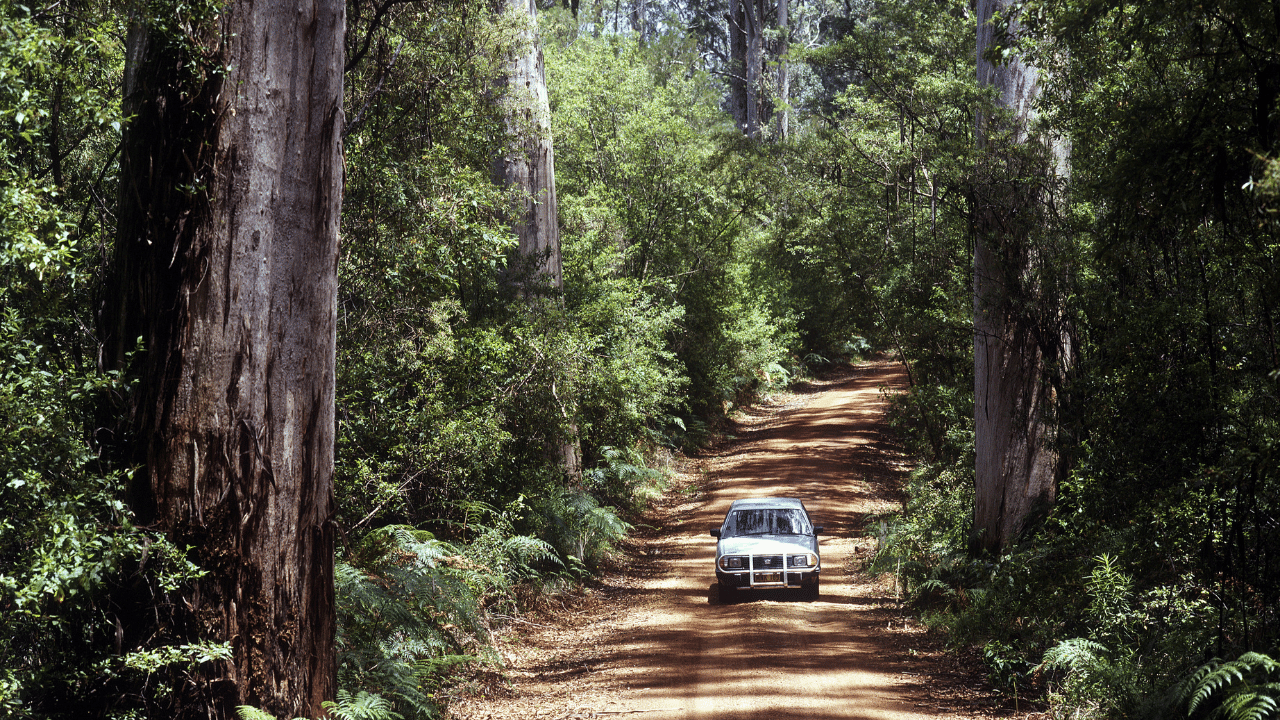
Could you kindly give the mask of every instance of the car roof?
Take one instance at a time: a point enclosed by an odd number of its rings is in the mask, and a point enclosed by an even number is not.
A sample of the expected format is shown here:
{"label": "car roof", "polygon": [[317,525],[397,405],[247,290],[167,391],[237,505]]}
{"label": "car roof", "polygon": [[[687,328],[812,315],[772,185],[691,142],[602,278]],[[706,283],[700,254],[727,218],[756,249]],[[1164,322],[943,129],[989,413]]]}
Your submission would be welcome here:
{"label": "car roof", "polygon": [[744,509],[776,509],[789,508],[804,509],[804,505],[799,499],[780,497],[767,497],[763,498],[743,498],[734,500],[729,511]]}

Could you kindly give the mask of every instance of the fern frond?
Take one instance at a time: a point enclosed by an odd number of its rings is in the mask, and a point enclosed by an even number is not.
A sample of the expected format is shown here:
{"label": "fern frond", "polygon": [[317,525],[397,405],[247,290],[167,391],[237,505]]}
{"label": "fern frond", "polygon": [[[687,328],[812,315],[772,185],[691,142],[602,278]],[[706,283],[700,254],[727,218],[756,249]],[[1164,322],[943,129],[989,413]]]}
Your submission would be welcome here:
{"label": "fern frond", "polygon": [[530,536],[517,535],[507,538],[503,544],[503,549],[507,555],[521,565],[529,565],[539,562],[551,562],[559,564],[559,560],[554,548],[548,543],[541,539]]}
{"label": "fern frond", "polygon": [[1049,670],[1058,669],[1074,672],[1086,671],[1095,669],[1101,664],[1106,662],[1107,648],[1098,642],[1083,638],[1073,638],[1059,643],[1045,653],[1039,668]]}
{"label": "fern frond", "polygon": [[336,702],[324,702],[323,706],[331,715],[339,720],[403,720],[403,716],[392,709],[391,703],[379,695],[362,691],[353,697],[349,691],[338,690]]}
{"label": "fern frond", "polygon": [[1247,692],[1240,692],[1230,696],[1224,700],[1216,715],[1233,720],[1271,720],[1277,716],[1277,703],[1275,698],[1262,694]]}
{"label": "fern frond", "polygon": [[[479,593],[492,581],[487,579],[492,571],[467,558],[452,546],[409,526],[390,526],[371,531],[351,552],[351,562],[336,562],[335,574],[339,619],[339,683],[345,690],[329,713],[340,720],[390,720],[407,715],[414,717],[435,717],[439,711],[429,693],[441,680],[447,657],[481,655],[488,642],[488,629],[480,609]],[[435,667],[441,672],[421,672]]]}
{"label": "fern frond", "polygon": [[1274,720],[1280,716],[1280,663],[1265,654],[1249,652],[1232,661],[1212,660],[1191,673],[1178,687],[1178,704],[1184,704],[1188,717],[1202,712],[1205,717],[1217,720]]}
{"label": "fern frond", "polygon": [[1244,674],[1234,661],[1221,664],[1206,674],[1195,689],[1188,702],[1188,713],[1193,715],[1203,702],[1211,697],[1219,691],[1242,682],[1244,678]]}
{"label": "fern frond", "polygon": [[446,655],[423,659],[416,663],[414,667],[415,674],[422,677],[433,677],[452,668],[468,664],[480,660],[474,655]]}
{"label": "fern frond", "polygon": [[931,602],[937,600],[951,601],[955,599],[957,594],[953,586],[939,579],[930,577],[922,582],[914,589],[913,594],[916,602]]}

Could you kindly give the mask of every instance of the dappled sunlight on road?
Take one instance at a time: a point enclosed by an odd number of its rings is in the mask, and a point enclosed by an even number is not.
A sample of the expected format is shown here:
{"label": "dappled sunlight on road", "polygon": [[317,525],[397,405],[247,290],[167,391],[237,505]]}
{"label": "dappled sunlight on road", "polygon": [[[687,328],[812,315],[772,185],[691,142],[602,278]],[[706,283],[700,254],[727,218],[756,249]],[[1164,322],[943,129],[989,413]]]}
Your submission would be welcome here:
{"label": "dappled sunlight on road", "polygon": [[[733,442],[700,463],[703,480],[668,497],[663,506],[647,516],[626,566],[592,593],[592,609],[568,636],[558,636],[555,627],[536,628],[537,641],[520,670],[519,690],[503,702],[476,705],[477,713],[458,716],[478,720],[513,720],[635,717],[644,720],[909,720],[939,716],[944,709],[922,701],[929,693],[909,667],[908,650],[885,627],[901,620],[891,591],[856,570],[873,551],[875,519],[900,508],[899,484],[906,471],[900,452],[884,434],[885,387],[899,387],[905,382],[896,364],[867,363],[839,378],[801,390],[788,408],[749,408],[742,413]],[[816,602],[786,591],[745,592],[729,604],[719,601],[713,566],[716,541],[708,532],[718,526],[733,499],[753,496],[788,496],[802,498],[822,533],[822,589]],[[517,643],[509,650],[515,658],[522,650]]]}
{"label": "dappled sunlight on road", "polygon": [[[717,455],[707,496],[656,539],[660,571],[638,593],[656,596],[658,602],[627,616],[595,662],[615,669],[586,679],[583,697],[608,698],[608,714],[641,713],[646,720],[685,718],[751,720],[821,719],[904,720],[919,716],[879,631],[887,598],[877,599],[869,588],[854,588],[844,570],[855,547],[870,548],[866,520],[897,508],[898,455],[878,433],[885,400],[879,387],[900,381],[893,366],[880,363],[815,396],[810,406],[794,409],[774,423],[744,429],[733,447]],[[780,590],[748,597],[727,605],[718,600],[713,569],[715,541],[707,531],[719,525],[732,499],[751,496],[791,496],[803,499],[815,523],[823,526],[823,589],[817,602],[805,602]]]}

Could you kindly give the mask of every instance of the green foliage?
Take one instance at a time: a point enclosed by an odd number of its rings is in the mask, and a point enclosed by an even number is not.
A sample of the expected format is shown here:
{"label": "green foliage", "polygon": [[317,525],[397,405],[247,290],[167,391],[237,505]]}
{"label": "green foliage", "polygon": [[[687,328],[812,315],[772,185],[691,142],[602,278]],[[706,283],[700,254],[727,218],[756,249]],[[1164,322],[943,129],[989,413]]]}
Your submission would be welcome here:
{"label": "green foliage", "polygon": [[150,673],[167,665],[178,663],[187,663],[194,665],[221,660],[231,660],[232,654],[229,643],[219,643],[200,642],[173,646],[166,646],[135,651],[123,656],[123,665],[128,669]]}
{"label": "green foliage", "polygon": [[[1270,187],[1278,134],[1276,95],[1277,30],[1270,15],[1251,2],[1185,3],[1032,2],[1011,6],[1027,35],[1006,38],[1000,51],[1023,56],[1045,72],[1039,119],[1071,142],[1071,186],[1035,251],[1048,265],[1038,271],[1053,281],[1080,354],[1065,382],[1057,384],[1056,446],[1066,463],[1054,510],[1002,558],[970,558],[963,552],[968,500],[949,502],[971,482],[972,410],[965,267],[970,208],[944,200],[909,254],[888,255],[912,220],[901,189],[966,199],[985,169],[971,161],[969,125],[984,101],[941,38],[972,48],[972,25],[948,31],[948,19],[926,17],[924,4],[871,5],[866,28],[852,17],[833,42],[809,55],[832,89],[830,110],[838,135],[808,141],[820,172],[805,191],[825,213],[805,213],[792,224],[809,238],[788,248],[819,299],[840,298],[840,307],[807,306],[822,328],[850,328],[898,350],[912,372],[910,393],[894,401],[893,422],[908,448],[923,461],[908,487],[907,513],[887,527],[878,566],[901,571],[907,596],[945,619],[954,641],[988,647],[996,671],[1010,658],[1036,663],[1063,716],[1158,717],[1157,699],[1210,655],[1273,647],[1280,634],[1280,540],[1273,530],[1280,490],[1275,299],[1280,288],[1274,257],[1278,227]],[[851,306],[880,322],[864,333],[839,310]],[[844,239],[869,226],[879,229],[881,241]],[[929,177],[903,183],[903,167]],[[816,222],[825,214],[842,220],[830,225]]]}
{"label": "green foliage", "polygon": [[[339,689],[337,693],[337,701],[325,701],[323,705],[329,716],[341,720],[403,720],[404,716],[394,711],[390,702],[380,696],[362,691],[353,696],[349,691]],[[237,706],[236,711],[240,720],[277,720],[273,715],[253,706]],[[297,718],[294,720],[307,720],[304,718]]]}
{"label": "green foliage", "polygon": [[[681,307],[663,303],[644,290],[638,281],[615,274],[613,246],[602,246],[598,237],[566,238],[565,267],[568,278],[565,301],[572,322],[578,325],[583,351],[574,367],[578,428],[585,458],[606,466],[614,462],[606,448],[617,448],[635,464],[638,458],[636,444],[662,440],[657,433],[665,428],[659,419],[669,417],[688,385],[682,366],[668,345],[668,337],[677,332],[685,311]],[[621,487],[600,485],[601,500],[632,510],[637,499],[620,496]]]}
{"label": "green foliage", "polygon": [[[335,566],[335,585],[340,626],[338,672],[339,686],[349,694],[339,698],[339,708],[353,717],[374,717],[375,712],[413,718],[438,717],[440,706],[435,694],[460,665],[497,662],[488,643],[488,626],[482,608],[509,602],[511,586],[536,563],[555,560],[550,548],[537,540],[512,535],[508,515],[487,511],[497,523],[494,527],[472,526],[468,529],[479,534],[469,545],[461,548],[435,539],[430,533],[405,526],[387,526],[366,534]],[[357,689],[355,699],[348,693]]]}
{"label": "green foliage", "polygon": [[500,335],[472,329],[475,317],[493,311],[498,271],[515,239],[497,217],[506,199],[487,174],[490,158],[501,150],[501,116],[481,90],[498,82],[511,34],[483,7],[424,2],[412,4],[383,21],[366,13],[355,14],[349,34],[346,137],[347,171],[343,208],[343,249],[339,269],[337,489],[346,527],[358,529],[398,523],[421,524],[477,493],[481,475],[498,464],[510,436],[504,427],[502,373],[513,352]]}
{"label": "green foliage", "polygon": [[1186,717],[1207,720],[1266,720],[1280,716],[1280,664],[1267,655],[1250,651],[1231,661],[1212,660],[1193,672],[1175,689],[1174,698],[1178,707],[1185,710]]}
{"label": "green foliage", "polygon": [[[771,294],[753,273],[761,245],[748,218],[755,192],[738,192],[741,169],[715,145],[713,134],[724,127],[725,118],[714,106],[710,78],[703,72],[671,73],[671,63],[687,63],[688,46],[673,44],[643,48],[632,40],[612,36],[596,39],[580,37],[564,46],[546,49],[561,209],[565,220],[567,284],[585,276],[632,288],[673,322],[663,344],[687,374],[688,412],[707,419],[722,414],[726,404],[790,377],[794,319],[773,304]],[[576,288],[567,286],[567,301],[574,304]]]}
{"label": "green foliage", "polygon": [[963,548],[967,537],[972,501],[972,474],[921,467],[912,473],[908,487],[908,508],[902,515],[882,521],[878,550],[873,566],[881,571],[898,573],[902,579],[904,597],[922,606],[949,606],[962,603],[961,591],[972,586],[971,575],[980,569],[958,548]]}
{"label": "green foliage", "polygon": [[1129,713],[1139,702],[1139,690],[1135,685],[1140,676],[1133,657],[1127,655],[1117,658],[1102,644],[1083,638],[1073,638],[1059,643],[1046,652],[1038,670],[1063,674],[1061,685],[1051,689],[1050,697],[1056,698],[1060,704],[1077,709],[1076,715],[1086,717],[1107,717],[1119,713]]}
{"label": "green foliage", "polygon": [[32,9],[14,2],[0,4],[0,418],[0,600],[0,713],[8,717],[82,717],[105,714],[120,705],[120,691],[162,676],[169,664],[188,669],[215,656],[221,649],[205,645],[182,647],[112,645],[119,610],[111,595],[125,580],[173,584],[191,577],[179,551],[132,526],[132,517],[122,500],[129,473],[100,459],[94,449],[91,420],[98,398],[129,391],[117,376],[96,372],[92,340],[84,332],[96,257],[91,249],[102,234],[88,205],[106,168],[119,126],[110,93],[118,81],[120,20],[97,7]]}
{"label": "green foliage", "polygon": [[1051,670],[1058,669],[1070,671],[1085,671],[1103,664],[1108,653],[1106,647],[1099,643],[1085,638],[1075,638],[1068,640],[1064,640],[1045,653],[1041,664],[1042,668]]}
{"label": "green foliage", "polygon": [[[516,608],[522,585],[578,577],[596,566],[662,486],[661,453],[706,442],[733,404],[786,385],[814,365],[888,349],[909,373],[909,391],[892,398],[891,421],[904,446],[921,461],[908,482],[906,513],[883,522],[876,567],[900,573],[903,596],[953,630],[953,641],[982,647],[994,683],[1017,694],[1042,680],[1067,714],[1105,716],[1273,717],[1276,671],[1260,654],[1201,666],[1203,658],[1274,646],[1280,635],[1280,397],[1277,364],[1277,31],[1265,3],[1231,0],[1210,4],[1027,0],[1013,7],[1029,35],[1000,43],[1046,70],[1040,119],[1072,142],[1071,191],[1035,250],[1077,336],[1078,361],[1057,394],[1056,446],[1069,463],[1054,510],[1001,558],[965,554],[973,484],[971,231],[983,167],[975,152],[974,117],[991,99],[974,85],[972,12],[965,2],[817,3],[795,89],[792,139],[744,142],[717,106],[722,88],[699,55],[719,48],[706,6],[681,7],[698,37],[662,29],[644,43],[606,33],[592,39],[556,10],[547,54],[565,269],[564,295],[530,304],[510,286],[512,195],[492,182],[491,165],[512,143],[502,110],[504,61],[520,42],[516,23],[482,3],[424,0],[377,12],[359,1],[350,5],[338,346],[337,518],[347,539],[338,567],[342,689],[329,714],[343,718],[432,717],[453,676],[489,662],[488,622]],[[94,370],[93,295],[99,250],[114,233],[110,204],[126,18],[114,7],[59,3],[39,9],[0,4],[0,434],[0,709],[15,717],[164,716],[174,680],[224,656],[225,646],[117,635],[117,618],[159,602],[199,572],[174,548],[133,527],[124,500],[130,472],[96,453],[96,399],[130,390]],[[172,89],[180,95],[214,72],[211,29],[219,4],[159,1],[134,8],[161,42],[172,42]],[[582,481],[566,477],[557,449],[575,444],[582,449]]]}
{"label": "green foliage", "polygon": [[80,19],[81,27],[61,33],[59,15],[35,14],[29,7],[13,2],[0,3],[0,264],[5,267],[6,288],[13,294],[32,289],[26,283],[43,281],[47,273],[60,274],[77,270],[73,255],[82,241],[73,231],[76,225],[68,212],[67,200],[84,196],[85,187],[66,188],[60,186],[81,174],[97,170],[93,151],[103,135],[119,129],[119,118],[112,114],[107,85],[113,80],[106,69],[118,55],[118,47],[108,34],[116,30],[115,23],[86,11]]}
{"label": "green foliage", "polygon": [[803,346],[826,356],[848,356],[860,351],[850,345],[853,338],[866,338],[871,346],[893,352],[909,371],[909,392],[894,398],[892,419],[915,454],[945,467],[965,465],[972,432],[972,355],[970,241],[972,187],[975,173],[973,116],[983,97],[974,84],[972,19],[963,3],[904,2],[867,4],[866,13],[832,21],[832,40],[813,49],[804,57],[825,82],[818,117],[790,146],[777,149],[773,167],[759,181],[777,197],[770,264],[787,277],[787,294]]}
{"label": "green foliage", "polygon": [[1013,647],[1000,641],[993,640],[984,645],[982,653],[984,662],[988,670],[988,679],[995,687],[1007,692],[1017,695],[1021,683],[1030,669],[1030,664],[1016,653]]}
{"label": "green foliage", "polygon": [[584,574],[599,564],[603,557],[631,528],[630,524],[621,519],[614,508],[602,505],[589,493],[579,488],[565,487],[558,484],[547,488],[530,499],[529,505],[535,517],[539,536],[544,537],[561,557],[565,558],[571,571]]}
{"label": "green foliage", "polygon": [[1102,639],[1112,639],[1122,642],[1131,639],[1132,579],[1119,568],[1117,558],[1105,553],[1095,558],[1097,564],[1084,584],[1090,599],[1089,613],[1095,624],[1095,637]]}
{"label": "green foliage", "polygon": [[[502,59],[511,51],[515,29],[480,6],[460,15],[450,6],[425,3],[376,32],[358,72],[369,84],[353,83],[348,106],[361,108],[349,129],[349,172],[344,210],[344,254],[340,265],[339,408],[338,480],[347,526],[359,528],[406,522],[450,532],[461,508],[474,501],[501,506],[521,496],[556,495],[559,466],[553,448],[577,442],[588,469],[606,460],[602,448],[631,447],[647,439],[653,416],[667,417],[683,385],[678,364],[664,345],[681,312],[656,301],[639,284],[616,276],[594,239],[565,238],[566,303],[525,303],[503,279],[516,240],[504,218],[509,199],[489,178],[491,159],[506,151],[507,129],[488,89],[501,84]],[[518,520],[531,528],[556,526],[561,519],[540,514],[573,507],[555,501],[531,508],[532,516]],[[635,508],[638,499],[600,487],[600,500]]]}
{"label": "green foliage", "polygon": [[584,486],[595,496],[630,510],[639,510],[646,503],[657,498],[665,487],[665,475],[660,471],[648,466],[642,454],[637,449],[622,449],[604,445],[600,450],[602,458],[601,464],[584,472]]}
{"label": "green foliage", "polygon": [[[515,610],[518,586],[586,573],[629,528],[620,513],[641,509],[661,477],[644,466],[648,448],[662,438],[654,418],[670,418],[686,382],[669,339],[687,313],[666,299],[667,287],[620,274],[616,246],[607,232],[564,233],[564,297],[529,303],[508,282],[516,242],[507,218],[512,198],[490,180],[491,160],[509,150],[508,128],[492,88],[503,86],[504,59],[515,47],[516,27],[482,5],[415,3],[372,30],[367,47],[353,32],[354,81],[348,85],[348,174],[343,213],[344,252],[340,262],[337,492],[351,544],[338,570],[343,650],[340,687],[387,699],[392,710],[410,718],[439,712],[438,694],[465,666],[495,661],[487,645],[488,612]],[[567,482],[556,451],[568,442],[580,446],[585,467],[581,486]],[[573,198],[574,180],[561,171],[560,197]],[[557,168],[573,163],[558,146]],[[570,199],[561,213],[573,218]]]}
{"label": "green foliage", "polygon": [[[1280,195],[1280,158],[1261,158],[1263,165],[1261,179],[1255,181],[1253,177],[1245,184],[1244,189],[1255,191],[1264,198],[1275,198]],[[1269,212],[1275,212],[1274,208],[1270,208]]]}
{"label": "green foliage", "polygon": [[325,702],[324,706],[331,716],[340,720],[401,720],[404,716],[393,711],[389,702],[381,697],[361,691],[354,696],[345,690],[338,690],[336,702]]}

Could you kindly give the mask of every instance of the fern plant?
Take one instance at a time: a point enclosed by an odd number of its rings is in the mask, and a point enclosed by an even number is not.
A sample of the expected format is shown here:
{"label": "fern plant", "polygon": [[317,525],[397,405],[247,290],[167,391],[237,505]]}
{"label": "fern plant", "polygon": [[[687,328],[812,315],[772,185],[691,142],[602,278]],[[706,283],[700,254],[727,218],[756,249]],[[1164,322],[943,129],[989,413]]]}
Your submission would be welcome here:
{"label": "fern plant", "polygon": [[338,651],[338,684],[348,694],[340,696],[338,710],[354,718],[391,717],[380,712],[418,718],[435,717],[439,709],[432,692],[441,685],[445,670],[465,662],[495,662],[488,640],[486,623],[479,612],[478,588],[467,580],[475,570],[452,546],[434,539],[429,533],[402,526],[391,526],[371,532],[335,568],[335,585],[339,618]]}
{"label": "fern plant", "polygon": [[530,511],[522,495],[500,510],[482,502],[470,501],[458,504],[466,511],[467,525],[463,530],[471,539],[459,549],[460,556],[454,560],[452,570],[458,577],[463,578],[488,607],[504,609],[514,601],[513,588],[517,582],[540,580],[547,571],[555,572],[564,567],[560,557],[550,543],[535,537],[517,534],[514,528],[517,518]]}
{"label": "fern plant", "polygon": [[348,691],[340,689],[337,693],[337,702],[324,702],[326,709],[332,717],[338,720],[403,720],[404,716],[394,711],[390,702],[379,695],[361,691],[354,696]]}
{"label": "fern plant", "polygon": [[593,565],[630,530],[631,526],[619,517],[615,508],[600,505],[592,495],[579,488],[555,486],[546,489],[535,501],[534,513],[544,519],[546,525],[540,532],[568,563],[580,569]]}
{"label": "fern plant", "polygon": [[[322,704],[329,716],[338,720],[403,720],[404,716],[394,711],[390,702],[381,696],[363,691],[358,692],[355,696],[345,690],[338,690],[336,702],[326,701]],[[277,720],[273,715],[257,707],[245,705],[236,707],[237,716],[242,720]],[[296,718],[293,720],[308,720],[304,718]]]}
{"label": "fern plant", "polygon": [[335,584],[338,612],[338,701],[328,712],[341,720],[423,719],[440,716],[439,693],[463,666],[498,663],[498,656],[489,643],[488,613],[514,602],[513,586],[524,579],[538,577],[538,566],[556,566],[559,561],[553,548],[543,540],[515,534],[513,521],[524,508],[522,497],[500,511],[475,501],[462,508],[467,522],[458,532],[470,542],[453,544],[436,539],[431,533],[399,524],[368,532],[335,565]]}
{"label": "fern plant", "polygon": [[[1061,682],[1051,690],[1051,696],[1073,708],[1094,710],[1098,716],[1107,717],[1120,714],[1119,709],[1137,706],[1143,693],[1140,687],[1140,675],[1134,659],[1127,651],[1113,651],[1097,641],[1086,638],[1073,638],[1060,642],[1045,653],[1040,665],[1035,668],[1035,672],[1060,672]],[[1093,716],[1092,712],[1085,712],[1086,716]]]}
{"label": "fern plant", "polygon": [[1212,660],[1196,670],[1174,689],[1174,703],[1190,720],[1272,720],[1280,717],[1280,663],[1265,654],[1249,652],[1231,661]]}
{"label": "fern plant", "polygon": [[643,509],[648,503],[660,495],[666,478],[663,472],[647,466],[643,454],[637,448],[620,448],[605,445],[599,449],[603,462],[597,467],[584,471],[584,484],[593,495],[631,511]]}

